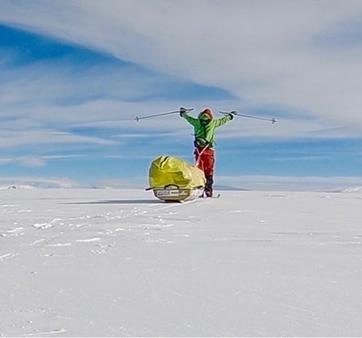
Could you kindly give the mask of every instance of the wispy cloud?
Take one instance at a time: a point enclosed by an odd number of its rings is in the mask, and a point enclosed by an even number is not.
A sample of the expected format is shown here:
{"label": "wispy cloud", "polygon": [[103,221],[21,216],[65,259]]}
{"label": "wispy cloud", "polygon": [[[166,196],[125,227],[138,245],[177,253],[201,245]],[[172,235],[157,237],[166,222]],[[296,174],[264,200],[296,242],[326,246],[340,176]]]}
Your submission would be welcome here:
{"label": "wispy cloud", "polygon": [[0,179],[0,184],[9,186],[10,185],[16,185],[14,186],[20,185],[37,187],[41,187],[65,188],[78,187],[80,186],[76,181],[66,178],[53,178],[31,177],[6,177],[2,176]]}
{"label": "wispy cloud", "polygon": [[[327,123],[362,127],[362,118],[358,106],[362,78],[356,69],[361,69],[361,60],[355,51],[360,49],[362,44],[356,32],[346,29],[347,23],[356,18],[362,13],[361,1],[314,1],[292,2],[286,0],[250,2],[229,1],[227,6],[221,2],[200,1],[170,4],[164,1],[86,1],[80,0],[71,2],[55,1],[32,1],[31,6],[25,2],[2,1],[0,20],[22,26],[69,41],[103,51],[122,59],[131,61],[159,71],[207,85],[223,88],[242,100],[255,105],[280,104],[304,111]],[[343,50],[336,44],[321,44],[321,39],[329,40],[332,34],[353,40],[353,45],[344,45]],[[354,53],[348,53],[348,48],[353,48]],[[187,17],[187,24],[174,24],[184,22]]]}
{"label": "wispy cloud", "polygon": [[278,157],[274,157],[270,160],[275,161],[319,161],[329,159],[333,158],[331,157],[333,156],[321,155],[309,155],[305,156],[290,156]]}
{"label": "wispy cloud", "polygon": [[20,131],[0,131],[0,148],[5,148],[36,144],[73,144],[75,143],[88,144],[109,145],[116,144],[116,142],[111,140],[103,139],[99,137],[93,137],[71,134],[72,133],[51,130],[37,129],[32,130]]}
{"label": "wispy cloud", "polygon": [[47,161],[60,160],[65,160],[84,159],[87,155],[77,154],[73,154],[71,155],[44,155],[40,156],[32,155],[12,157],[8,157],[0,158],[0,165],[5,165],[14,164],[26,167],[42,167],[46,165]]}
{"label": "wispy cloud", "polygon": [[41,167],[45,165],[45,162],[43,158],[36,156],[26,156],[28,157],[23,157],[18,159],[19,163],[24,166],[35,167]]}

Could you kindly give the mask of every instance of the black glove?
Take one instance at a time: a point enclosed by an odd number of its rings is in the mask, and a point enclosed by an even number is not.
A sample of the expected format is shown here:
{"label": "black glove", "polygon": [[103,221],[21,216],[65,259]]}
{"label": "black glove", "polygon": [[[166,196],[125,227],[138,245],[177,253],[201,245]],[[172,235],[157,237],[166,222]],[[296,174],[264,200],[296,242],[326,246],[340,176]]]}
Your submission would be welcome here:
{"label": "black glove", "polygon": [[180,110],[180,116],[183,117],[183,116],[187,111],[185,108],[181,107]]}
{"label": "black glove", "polygon": [[231,121],[233,119],[236,114],[236,111],[232,111],[228,114],[230,118]]}

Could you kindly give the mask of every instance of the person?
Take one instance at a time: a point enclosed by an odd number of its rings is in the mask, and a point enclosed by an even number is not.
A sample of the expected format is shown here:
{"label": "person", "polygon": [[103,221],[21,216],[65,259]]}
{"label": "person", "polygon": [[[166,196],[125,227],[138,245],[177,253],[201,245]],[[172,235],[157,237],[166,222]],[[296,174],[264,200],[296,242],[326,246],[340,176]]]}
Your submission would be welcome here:
{"label": "person", "polygon": [[185,108],[180,108],[180,116],[183,118],[194,127],[195,138],[194,143],[195,149],[194,153],[196,161],[196,165],[204,172],[206,180],[205,191],[204,190],[206,197],[212,197],[213,193],[214,174],[215,156],[215,129],[232,120],[234,117],[235,112],[231,112],[222,118],[214,120],[212,111],[209,107],[205,109],[199,114],[197,118],[190,116]]}

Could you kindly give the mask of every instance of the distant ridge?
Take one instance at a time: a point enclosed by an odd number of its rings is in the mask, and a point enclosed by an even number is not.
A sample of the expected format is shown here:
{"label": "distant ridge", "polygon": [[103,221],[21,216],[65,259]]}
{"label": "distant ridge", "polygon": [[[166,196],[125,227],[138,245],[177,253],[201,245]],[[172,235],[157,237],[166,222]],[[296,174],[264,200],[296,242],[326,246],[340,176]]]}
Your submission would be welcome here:
{"label": "distant ridge", "polygon": [[3,185],[5,186],[0,186],[0,190],[27,190],[34,189],[37,187],[30,185]]}
{"label": "distant ridge", "polygon": [[353,187],[347,188],[342,190],[341,192],[348,193],[353,193],[362,192],[362,186],[356,186],[358,187]]}

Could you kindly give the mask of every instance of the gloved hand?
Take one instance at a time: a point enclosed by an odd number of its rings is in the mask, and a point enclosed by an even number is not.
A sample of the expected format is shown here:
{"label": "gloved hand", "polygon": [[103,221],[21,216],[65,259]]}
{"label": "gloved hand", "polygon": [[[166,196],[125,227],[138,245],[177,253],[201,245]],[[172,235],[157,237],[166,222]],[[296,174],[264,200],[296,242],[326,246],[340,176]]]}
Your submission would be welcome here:
{"label": "gloved hand", "polygon": [[230,118],[231,121],[233,119],[236,114],[236,111],[232,111],[228,114]]}
{"label": "gloved hand", "polygon": [[183,117],[183,116],[187,111],[185,108],[181,107],[180,110],[180,116]]}

